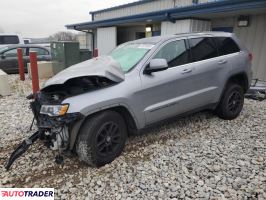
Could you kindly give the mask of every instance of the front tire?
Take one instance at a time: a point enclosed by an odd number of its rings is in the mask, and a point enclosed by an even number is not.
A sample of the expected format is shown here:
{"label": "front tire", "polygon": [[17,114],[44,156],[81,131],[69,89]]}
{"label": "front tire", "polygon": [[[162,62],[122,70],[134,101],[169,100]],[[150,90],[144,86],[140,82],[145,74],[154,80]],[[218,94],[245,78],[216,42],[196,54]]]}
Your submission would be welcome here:
{"label": "front tire", "polygon": [[229,83],[226,88],[224,93],[216,110],[216,114],[221,118],[227,120],[233,120],[233,119],[237,118],[242,110],[244,103],[244,93],[243,89],[240,85],[233,83]]}
{"label": "front tire", "polygon": [[111,111],[104,111],[86,120],[80,131],[77,141],[76,146],[76,151],[79,157],[79,159],[85,162],[89,165],[93,167],[99,167],[111,162],[122,153],[126,141],[127,135],[127,130],[124,119],[117,112]]}

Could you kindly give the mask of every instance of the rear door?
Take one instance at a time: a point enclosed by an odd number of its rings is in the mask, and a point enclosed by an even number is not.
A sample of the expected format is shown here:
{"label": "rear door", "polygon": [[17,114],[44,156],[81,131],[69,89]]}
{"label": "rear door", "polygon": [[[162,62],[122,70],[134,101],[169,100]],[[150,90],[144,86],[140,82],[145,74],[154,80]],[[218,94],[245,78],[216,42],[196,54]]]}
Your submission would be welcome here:
{"label": "rear door", "polygon": [[204,37],[194,37],[189,38],[189,42],[191,51],[191,66],[193,69],[193,73],[191,77],[190,76],[192,85],[188,86],[193,88],[193,93],[192,95],[194,100],[191,104],[191,109],[194,109],[206,106],[206,105],[213,104],[219,101],[222,86],[221,86],[224,80],[221,81],[221,77],[226,77],[226,75],[230,69],[230,65],[227,58],[220,58],[218,52],[217,46],[213,37],[206,36]]}
{"label": "rear door", "polygon": [[[243,66],[245,66],[248,61],[248,53],[240,50],[239,46],[236,43],[232,38],[228,37],[215,37],[216,42],[218,46],[219,56],[220,54],[220,60],[226,60],[231,67],[232,72],[230,73],[238,73],[242,71],[243,71]],[[226,82],[226,81],[227,80],[223,81]]]}

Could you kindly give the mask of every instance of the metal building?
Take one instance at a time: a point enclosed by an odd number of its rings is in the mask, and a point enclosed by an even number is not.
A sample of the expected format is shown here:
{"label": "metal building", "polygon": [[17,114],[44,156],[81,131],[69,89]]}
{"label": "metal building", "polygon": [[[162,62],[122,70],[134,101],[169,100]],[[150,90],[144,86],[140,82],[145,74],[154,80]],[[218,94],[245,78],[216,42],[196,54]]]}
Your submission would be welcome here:
{"label": "metal building", "polygon": [[88,22],[66,25],[67,28],[85,32],[93,36],[93,48],[98,48],[100,55],[106,54],[118,45],[125,42],[145,37],[187,32],[210,31],[222,31],[233,32],[245,43],[247,48],[253,53],[253,66],[254,78],[266,80],[266,0],[143,0],[102,10],[91,12],[92,21]]}

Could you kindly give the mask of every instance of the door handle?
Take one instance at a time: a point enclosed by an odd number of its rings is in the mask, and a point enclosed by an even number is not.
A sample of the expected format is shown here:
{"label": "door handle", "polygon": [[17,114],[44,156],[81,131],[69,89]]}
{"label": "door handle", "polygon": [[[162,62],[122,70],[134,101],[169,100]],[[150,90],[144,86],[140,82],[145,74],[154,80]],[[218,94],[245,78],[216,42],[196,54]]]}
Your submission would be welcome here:
{"label": "door handle", "polygon": [[181,73],[184,74],[192,72],[192,69],[184,69],[184,71],[183,69]]}
{"label": "door handle", "polygon": [[227,63],[227,60],[221,60],[217,63],[219,64],[223,64]]}

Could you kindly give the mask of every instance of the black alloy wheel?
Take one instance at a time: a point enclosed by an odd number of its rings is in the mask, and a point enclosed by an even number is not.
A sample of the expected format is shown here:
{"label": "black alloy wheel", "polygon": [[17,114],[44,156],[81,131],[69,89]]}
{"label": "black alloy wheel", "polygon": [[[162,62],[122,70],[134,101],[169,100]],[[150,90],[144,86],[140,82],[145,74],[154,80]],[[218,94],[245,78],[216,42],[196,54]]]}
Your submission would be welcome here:
{"label": "black alloy wheel", "polygon": [[103,156],[107,156],[109,154],[113,154],[111,153],[116,152],[119,147],[119,145],[121,141],[121,135],[119,127],[115,122],[111,121],[109,122],[107,122],[101,126],[97,134],[96,139],[98,153]]}
{"label": "black alloy wheel", "polygon": [[89,117],[84,123],[81,128],[76,142],[76,151],[79,157],[79,159],[85,162],[90,166],[99,167],[111,162],[122,153],[127,137],[127,129],[125,121],[121,115],[114,111],[108,110],[93,115]]}
{"label": "black alloy wheel", "polygon": [[215,111],[218,116],[223,119],[227,120],[231,120],[236,118],[237,117],[238,117],[242,110],[244,103],[244,91],[242,87],[239,84],[235,83],[229,83],[226,87],[224,92],[218,105]]}
{"label": "black alloy wheel", "polygon": [[228,104],[227,102],[228,107],[228,111],[232,113],[232,115],[235,115],[236,113],[237,112],[243,108],[241,108],[242,104],[241,106],[242,101],[241,94],[237,91],[235,91],[231,93],[228,99]]}

